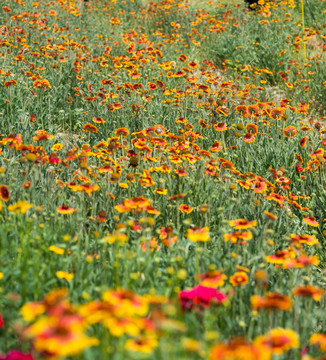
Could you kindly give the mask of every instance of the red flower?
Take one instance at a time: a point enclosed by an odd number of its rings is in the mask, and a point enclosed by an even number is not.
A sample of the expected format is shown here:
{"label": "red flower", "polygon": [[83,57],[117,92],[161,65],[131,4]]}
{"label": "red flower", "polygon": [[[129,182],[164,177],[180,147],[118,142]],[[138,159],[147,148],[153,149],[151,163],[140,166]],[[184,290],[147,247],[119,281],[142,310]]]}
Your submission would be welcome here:
{"label": "red flower", "polygon": [[4,185],[1,185],[0,188],[0,199],[2,199],[4,201],[8,201],[10,199],[10,195],[8,187]]}

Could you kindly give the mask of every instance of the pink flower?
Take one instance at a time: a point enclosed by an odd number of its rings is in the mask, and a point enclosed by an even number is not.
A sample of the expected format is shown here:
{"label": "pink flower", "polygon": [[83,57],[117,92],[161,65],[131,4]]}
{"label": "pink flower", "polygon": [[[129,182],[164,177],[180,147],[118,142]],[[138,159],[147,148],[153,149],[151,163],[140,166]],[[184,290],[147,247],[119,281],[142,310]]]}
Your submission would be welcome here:
{"label": "pink flower", "polygon": [[181,298],[182,308],[191,310],[195,304],[195,306],[202,306],[206,308],[210,306],[211,303],[220,304],[224,304],[227,300],[227,296],[213,288],[206,287],[199,285],[198,286],[188,290],[180,291],[179,296],[180,300]]}
{"label": "pink flower", "polygon": [[15,350],[11,350],[7,355],[0,356],[0,360],[33,360],[33,358],[31,354],[25,354]]}

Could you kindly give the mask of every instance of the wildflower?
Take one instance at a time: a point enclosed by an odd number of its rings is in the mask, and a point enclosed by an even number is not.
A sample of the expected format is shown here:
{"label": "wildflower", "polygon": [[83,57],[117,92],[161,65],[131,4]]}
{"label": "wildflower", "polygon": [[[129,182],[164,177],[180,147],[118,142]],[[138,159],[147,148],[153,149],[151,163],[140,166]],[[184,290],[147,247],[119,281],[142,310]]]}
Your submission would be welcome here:
{"label": "wildflower", "polygon": [[255,141],[255,139],[256,139],[254,135],[250,133],[248,133],[244,136],[243,141],[247,143],[251,143]]}
{"label": "wildflower", "polygon": [[160,195],[166,195],[167,193],[167,189],[158,188],[154,190],[154,193],[156,193]]}
{"label": "wildflower", "polygon": [[257,295],[253,295],[250,300],[252,308],[255,309],[279,310],[290,311],[292,306],[291,301],[291,300],[287,295],[283,295],[276,292],[272,293],[268,293],[263,297]]}
{"label": "wildflower", "polygon": [[78,209],[74,209],[70,207],[67,205],[62,205],[58,207],[57,210],[58,213],[63,214],[65,215],[74,213]]}
{"label": "wildflower", "polygon": [[226,242],[230,241],[233,244],[237,244],[244,245],[248,243],[249,242],[247,241],[252,239],[252,234],[250,231],[246,232],[244,232],[239,230],[232,233],[230,233],[224,234],[224,241]]}
{"label": "wildflower", "polygon": [[74,278],[74,274],[65,272],[63,271],[58,271],[57,270],[56,275],[59,279],[64,279],[68,281],[69,282]]}
{"label": "wildflower", "polygon": [[219,132],[222,132],[227,130],[228,128],[226,123],[217,123],[219,124],[214,124],[214,129]]}
{"label": "wildflower", "polygon": [[63,255],[65,251],[65,250],[59,247],[52,245],[49,248],[49,250],[59,255]]}
{"label": "wildflower", "polygon": [[316,301],[320,301],[325,291],[323,289],[314,287],[315,286],[309,285],[305,285],[307,286],[297,286],[292,292],[293,295],[296,296],[309,297],[313,298]]}
{"label": "wildflower", "polygon": [[34,360],[33,356],[32,355],[27,353],[23,353],[19,351],[14,350],[10,350],[6,355],[0,355],[0,360]]}
{"label": "wildflower", "polygon": [[155,348],[158,346],[158,342],[155,336],[143,336],[136,338],[127,340],[125,345],[125,349],[129,351],[137,352],[141,353],[150,354],[153,350]]}
{"label": "wildflower", "polygon": [[244,219],[239,219],[235,220],[231,220],[229,223],[229,226],[234,227],[235,230],[242,229],[246,229],[250,228],[255,227],[257,226],[257,222],[256,220],[250,221],[248,221]]}
{"label": "wildflower", "polygon": [[219,287],[224,286],[227,276],[220,270],[216,270],[218,271],[207,271],[206,273],[202,274],[199,276],[202,280],[199,285],[206,287],[215,288]]}
{"label": "wildflower", "polygon": [[311,336],[309,341],[311,345],[318,345],[321,352],[326,352],[326,334],[316,333]]}
{"label": "wildflower", "polygon": [[183,309],[191,310],[195,306],[207,308],[212,304],[225,304],[228,300],[226,295],[220,292],[213,288],[212,288],[199,285],[191,289],[182,291],[178,294],[181,301]]}
{"label": "wildflower", "polygon": [[8,201],[10,199],[10,195],[8,187],[5,185],[0,185],[0,199],[4,201]]}
{"label": "wildflower", "polygon": [[33,141],[35,142],[36,141],[43,141],[51,139],[55,138],[54,137],[54,135],[51,135],[46,132],[48,131],[43,130],[40,130],[36,131],[37,136],[33,137]]}
{"label": "wildflower", "polygon": [[266,347],[258,344],[253,344],[248,342],[242,338],[235,338],[226,343],[221,343],[213,346],[210,352],[209,360],[271,360],[271,354],[270,350]]}
{"label": "wildflower", "polygon": [[34,206],[25,201],[20,200],[16,203],[8,206],[8,209],[10,212],[19,213],[25,214],[29,208],[30,210],[30,208]]}
{"label": "wildflower", "polygon": [[307,217],[303,218],[303,221],[307,224],[314,227],[318,227],[319,225],[319,224],[314,217],[310,216],[311,217]]}
{"label": "wildflower", "polygon": [[289,137],[287,138],[292,138],[296,136],[297,130],[296,128],[292,126],[287,126],[289,127],[286,127],[283,131],[284,136]]}
{"label": "wildflower", "polygon": [[209,228],[207,227],[199,228],[201,227],[194,227],[192,228],[187,230],[186,237],[190,240],[196,242],[206,242],[210,240],[209,232]]}
{"label": "wildflower", "polygon": [[299,348],[299,338],[296,332],[290,329],[276,328],[278,329],[271,329],[267,334],[259,336],[254,340],[254,344],[259,345],[265,346],[271,350],[272,354],[279,355],[283,354],[291,349]]}
{"label": "wildflower", "polygon": [[183,213],[185,213],[189,214],[193,211],[193,207],[190,206],[185,204],[182,204],[179,206],[179,210]]}
{"label": "wildflower", "polygon": [[242,272],[237,272],[232,276],[230,278],[230,283],[234,286],[239,286],[243,285],[248,284],[248,276],[245,272],[241,271]]}
{"label": "wildflower", "polygon": [[86,123],[83,127],[83,131],[85,132],[94,133],[98,133],[98,130],[96,126],[89,123],[87,125]]}

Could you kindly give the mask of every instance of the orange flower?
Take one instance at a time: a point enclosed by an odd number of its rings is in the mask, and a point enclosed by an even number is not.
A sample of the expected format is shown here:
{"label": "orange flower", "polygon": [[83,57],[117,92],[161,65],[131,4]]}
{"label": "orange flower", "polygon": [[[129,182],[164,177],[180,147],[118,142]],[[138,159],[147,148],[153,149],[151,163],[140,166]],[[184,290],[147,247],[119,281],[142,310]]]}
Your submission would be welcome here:
{"label": "orange flower", "polygon": [[325,334],[316,333],[311,336],[309,341],[311,345],[318,345],[321,352],[326,352],[326,334]]}
{"label": "orange flower", "polygon": [[15,80],[7,80],[9,81],[5,81],[4,84],[5,87],[9,87],[17,85],[17,81]]}
{"label": "orange flower", "polygon": [[307,286],[297,286],[292,292],[293,295],[295,296],[310,297],[314,299],[316,301],[320,301],[322,296],[323,295],[325,291],[323,289],[314,287],[315,286],[309,285],[305,285]]}
{"label": "orange flower", "polygon": [[246,125],[246,132],[250,134],[255,135],[258,133],[258,128],[256,124],[250,123]]}
{"label": "orange flower", "polygon": [[298,348],[299,346],[299,338],[296,332],[290,329],[285,329],[279,328],[277,329],[271,329],[267,334],[259,336],[254,340],[254,344],[264,346],[270,349],[272,354],[281,355],[291,349]]}
{"label": "orange flower", "polygon": [[251,143],[255,141],[255,136],[250,133],[248,133],[244,136],[243,141],[247,143]]}
{"label": "orange flower", "polygon": [[246,229],[257,226],[257,222],[256,220],[250,221],[248,221],[244,219],[239,219],[235,220],[232,220],[229,222],[229,226],[232,227],[237,230],[238,229]]}
{"label": "orange flower", "polygon": [[78,209],[74,209],[70,207],[67,205],[61,205],[63,206],[59,206],[57,210],[58,213],[63,214],[65,215],[74,213]]}
{"label": "orange flower", "polygon": [[297,130],[296,128],[292,126],[287,126],[289,127],[286,127],[283,131],[284,136],[289,137],[287,138],[292,138],[296,136]]}
{"label": "orange flower", "polygon": [[244,245],[248,243],[249,242],[247,241],[252,239],[252,234],[250,231],[246,232],[240,231],[234,231],[233,233],[229,233],[224,235],[224,241],[226,242],[231,241],[232,244],[237,244]]}
{"label": "orange flower", "polygon": [[117,129],[116,129],[114,134],[118,136],[120,136],[120,135],[124,137],[128,136],[129,132],[130,131],[126,128],[119,128]]}
{"label": "orange flower", "polygon": [[272,293],[267,293],[265,297],[262,297],[257,295],[253,295],[250,300],[252,309],[256,309],[279,310],[290,311],[292,306],[291,301],[291,300],[287,295],[283,295],[276,292]]}
{"label": "orange flower", "polygon": [[248,276],[245,272],[241,271],[242,272],[237,272],[232,276],[230,278],[230,282],[235,288],[235,286],[239,286],[243,285],[248,284]]}
{"label": "orange flower", "polygon": [[314,227],[318,227],[319,225],[319,224],[314,217],[310,216],[311,217],[307,217],[303,218],[303,221],[309,225]]}
{"label": "orange flower", "polygon": [[96,126],[92,124],[88,123],[89,124],[85,124],[83,127],[83,131],[86,132],[94,133],[98,133],[98,130]]}
{"label": "orange flower", "polygon": [[190,206],[185,204],[182,204],[179,206],[179,210],[183,213],[185,213],[189,214],[193,211],[193,207]]}
{"label": "orange flower", "polygon": [[219,132],[222,132],[227,130],[228,128],[226,123],[217,123],[219,124],[214,124],[214,129]]}
{"label": "orange flower", "polygon": [[253,344],[248,342],[242,338],[231,339],[228,343],[221,343],[216,345],[211,348],[209,360],[271,360],[271,352],[267,347]]}

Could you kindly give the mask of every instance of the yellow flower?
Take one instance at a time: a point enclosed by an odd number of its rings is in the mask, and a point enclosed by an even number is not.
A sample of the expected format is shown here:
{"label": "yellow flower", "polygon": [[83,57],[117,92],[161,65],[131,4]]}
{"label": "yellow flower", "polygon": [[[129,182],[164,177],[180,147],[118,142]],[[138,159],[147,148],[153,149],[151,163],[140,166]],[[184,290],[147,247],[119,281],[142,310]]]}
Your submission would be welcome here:
{"label": "yellow flower", "polygon": [[25,201],[20,200],[16,203],[8,206],[8,210],[11,212],[18,213],[16,214],[21,213],[25,214],[27,210],[34,206]]}
{"label": "yellow flower", "polygon": [[4,275],[1,271],[0,274],[0,281],[4,276]]}
{"label": "yellow flower", "polygon": [[190,240],[196,242],[206,242],[210,240],[209,232],[209,228],[207,227],[200,228],[198,227],[193,227],[195,228],[188,229],[187,232],[186,237]]}
{"label": "yellow flower", "polygon": [[65,252],[64,249],[61,248],[53,245],[52,244],[49,248],[50,251],[54,252],[59,255],[65,254],[63,253]]}
{"label": "yellow flower", "polygon": [[57,270],[56,275],[58,278],[67,280],[69,282],[74,278],[74,274],[65,272],[63,271],[58,271]]}

